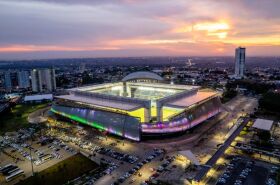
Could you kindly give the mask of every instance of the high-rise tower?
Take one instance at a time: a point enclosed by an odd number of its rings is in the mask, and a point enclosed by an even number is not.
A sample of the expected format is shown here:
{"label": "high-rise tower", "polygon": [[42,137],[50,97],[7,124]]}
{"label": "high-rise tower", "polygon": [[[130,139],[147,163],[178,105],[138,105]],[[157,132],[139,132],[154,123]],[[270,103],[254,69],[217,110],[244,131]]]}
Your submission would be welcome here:
{"label": "high-rise tower", "polygon": [[244,77],[245,65],[245,54],[246,48],[238,47],[237,49],[236,47],[235,54],[235,76],[236,78],[240,78]]}
{"label": "high-rise tower", "polygon": [[10,71],[6,71],[4,74],[4,84],[6,91],[11,91],[12,89],[12,84],[11,75]]}
{"label": "high-rise tower", "polygon": [[18,71],[17,74],[18,80],[18,84],[19,88],[21,88],[25,89],[30,87],[30,82],[29,75],[28,71]]}
{"label": "high-rise tower", "polygon": [[39,70],[33,69],[31,72],[31,77],[32,87],[32,91],[35,92],[41,92],[42,90],[42,85],[41,74]]}
{"label": "high-rise tower", "polygon": [[55,70],[53,69],[41,69],[37,70],[35,69],[31,71],[32,83],[32,89],[34,92],[38,92],[47,91],[51,92],[56,90],[56,85]]}

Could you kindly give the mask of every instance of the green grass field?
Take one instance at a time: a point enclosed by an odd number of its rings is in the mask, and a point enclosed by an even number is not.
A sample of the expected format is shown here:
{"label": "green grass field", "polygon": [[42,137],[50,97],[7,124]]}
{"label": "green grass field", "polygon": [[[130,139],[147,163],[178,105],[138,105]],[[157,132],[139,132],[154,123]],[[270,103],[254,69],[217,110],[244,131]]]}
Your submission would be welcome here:
{"label": "green grass field", "polygon": [[90,171],[98,168],[99,166],[91,160],[80,154],[77,154],[73,156],[50,167],[36,174],[32,177],[30,177],[18,183],[17,185],[61,185],[82,175]]}
{"label": "green grass field", "polygon": [[43,108],[47,106],[48,104],[46,103],[42,103],[44,104],[19,104],[12,108],[11,112],[7,113],[1,115],[0,120],[0,134],[2,134],[6,132],[14,131],[28,126],[28,123],[27,118],[29,114],[41,108]]}

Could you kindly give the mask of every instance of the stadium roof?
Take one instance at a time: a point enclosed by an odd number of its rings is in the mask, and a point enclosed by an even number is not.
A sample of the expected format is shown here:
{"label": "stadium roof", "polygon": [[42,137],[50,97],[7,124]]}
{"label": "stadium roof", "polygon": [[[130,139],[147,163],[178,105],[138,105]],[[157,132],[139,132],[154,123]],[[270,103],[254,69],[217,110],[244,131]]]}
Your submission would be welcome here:
{"label": "stadium roof", "polygon": [[118,101],[114,100],[110,100],[98,98],[82,96],[78,96],[71,94],[70,95],[66,95],[58,96],[56,98],[69,100],[71,101],[75,101],[90,104],[103,107],[107,107],[124,110],[128,111],[132,111],[142,107],[142,105],[140,104],[129,102]]}
{"label": "stadium roof", "polygon": [[271,130],[273,123],[273,121],[272,120],[260,119],[256,119],[252,127],[255,128],[262,130],[269,131]]}
{"label": "stadium roof", "polygon": [[178,108],[185,108],[200,102],[207,99],[208,98],[212,97],[217,95],[217,93],[212,91],[199,91],[195,94],[191,94],[193,95],[183,97],[179,99],[177,99],[173,101],[168,102],[168,103],[164,105],[167,106]]}
{"label": "stadium roof", "polygon": [[138,79],[150,79],[154,80],[163,81],[163,78],[156,74],[156,73],[144,71],[141,71],[137,72],[131,73],[123,78],[122,81],[128,81]]}
{"label": "stadium roof", "polygon": [[36,101],[47,100],[51,100],[53,99],[53,95],[51,94],[43,94],[41,95],[34,95],[26,96],[24,97],[24,101]]}

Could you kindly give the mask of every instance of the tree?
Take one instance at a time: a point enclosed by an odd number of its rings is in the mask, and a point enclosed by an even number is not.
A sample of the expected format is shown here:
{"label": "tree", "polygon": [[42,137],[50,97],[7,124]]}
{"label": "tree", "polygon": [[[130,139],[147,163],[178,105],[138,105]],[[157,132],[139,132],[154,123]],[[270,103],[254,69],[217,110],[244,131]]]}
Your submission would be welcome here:
{"label": "tree", "polygon": [[91,84],[95,83],[96,84],[103,83],[104,81],[103,79],[92,75],[90,75],[86,72],[85,71],[82,75],[82,84]]}
{"label": "tree", "polygon": [[263,142],[268,142],[271,137],[271,136],[270,132],[266,131],[259,131],[257,134],[260,140],[265,141]]}
{"label": "tree", "polygon": [[56,78],[56,83],[58,87],[62,87],[67,85],[71,82],[70,81],[67,77],[63,75],[64,76],[61,76]]}
{"label": "tree", "polygon": [[259,107],[262,109],[273,112],[279,112],[280,108],[280,95],[279,93],[269,92],[267,93],[265,93],[259,100]]}
{"label": "tree", "polygon": [[235,97],[237,95],[237,91],[235,89],[231,88],[230,89],[226,89],[226,90],[222,95],[222,99],[220,100],[224,103]]}
{"label": "tree", "polygon": [[248,89],[248,90],[252,91],[257,94],[262,94],[267,92],[275,87],[276,86],[272,84],[268,84],[252,80],[244,79],[246,80],[242,79],[241,80],[237,80],[227,83],[226,86],[227,89],[236,88],[237,86]]}

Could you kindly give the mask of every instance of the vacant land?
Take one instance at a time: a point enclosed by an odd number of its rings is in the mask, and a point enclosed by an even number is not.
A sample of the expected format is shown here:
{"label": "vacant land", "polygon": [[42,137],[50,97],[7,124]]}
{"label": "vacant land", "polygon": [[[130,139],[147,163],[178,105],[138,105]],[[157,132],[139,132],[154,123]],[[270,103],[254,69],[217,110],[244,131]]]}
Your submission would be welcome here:
{"label": "vacant land", "polygon": [[36,174],[32,177],[30,177],[18,183],[18,185],[61,185],[86,173],[99,167],[98,165],[89,159],[84,156],[80,154],[77,154],[73,156],[50,167]]}
{"label": "vacant land", "polygon": [[28,123],[27,118],[30,113],[35,111],[36,110],[46,107],[48,104],[46,103],[42,103],[44,104],[19,104],[13,107],[12,108],[10,112],[6,113],[1,115],[0,120],[0,135],[6,132],[14,131],[28,126]]}

